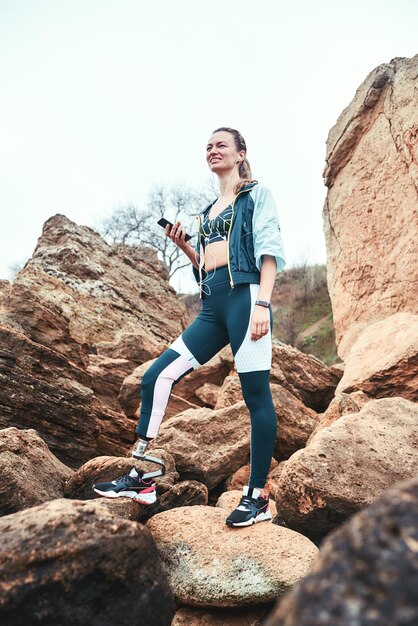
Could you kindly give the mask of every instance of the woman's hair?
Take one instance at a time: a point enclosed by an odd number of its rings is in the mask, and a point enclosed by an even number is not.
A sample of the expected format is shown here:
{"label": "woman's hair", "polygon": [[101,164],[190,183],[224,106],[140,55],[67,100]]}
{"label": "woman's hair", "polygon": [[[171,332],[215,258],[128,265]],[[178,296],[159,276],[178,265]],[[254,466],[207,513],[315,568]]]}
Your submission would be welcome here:
{"label": "woman's hair", "polygon": [[[244,186],[250,182],[258,182],[251,178],[252,176],[250,164],[246,157],[239,165],[239,171],[240,181],[235,185],[234,189],[234,193],[238,194]],[[213,131],[213,134],[217,132],[223,131],[228,132],[233,135],[235,144],[237,151],[243,151],[247,152],[246,144],[244,138],[238,130],[232,128],[226,127],[220,127]]]}

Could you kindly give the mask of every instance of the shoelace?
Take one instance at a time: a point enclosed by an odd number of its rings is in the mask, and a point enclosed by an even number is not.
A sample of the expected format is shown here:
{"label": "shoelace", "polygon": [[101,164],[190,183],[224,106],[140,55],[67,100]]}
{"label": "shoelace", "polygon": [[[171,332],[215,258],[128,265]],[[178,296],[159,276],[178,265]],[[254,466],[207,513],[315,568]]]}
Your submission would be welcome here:
{"label": "shoelace", "polygon": [[129,475],[129,472],[115,479],[117,483],[118,482],[123,480],[127,480],[134,481],[141,478],[143,474],[143,470],[139,470],[138,472],[138,476],[137,477],[133,477]]}
{"label": "shoelace", "polygon": [[258,499],[254,498],[249,497],[251,496],[244,496],[246,495],[242,496],[240,502],[238,506],[244,505],[249,506],[256,503]]}

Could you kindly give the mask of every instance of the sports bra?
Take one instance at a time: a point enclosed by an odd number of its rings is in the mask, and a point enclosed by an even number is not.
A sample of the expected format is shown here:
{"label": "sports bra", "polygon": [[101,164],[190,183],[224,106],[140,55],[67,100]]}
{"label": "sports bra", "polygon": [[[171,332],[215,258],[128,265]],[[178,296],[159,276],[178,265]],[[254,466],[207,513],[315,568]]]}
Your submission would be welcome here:
{"label": "sports bra", "polygon": [[209,211],[208,215],[201,225],[201,232],[204,237],[204,243],[205,247],[209,244],[218,241],[226,241],[231,224],[232,212],[232,204],[230,204],[213,219],[209,219]]}

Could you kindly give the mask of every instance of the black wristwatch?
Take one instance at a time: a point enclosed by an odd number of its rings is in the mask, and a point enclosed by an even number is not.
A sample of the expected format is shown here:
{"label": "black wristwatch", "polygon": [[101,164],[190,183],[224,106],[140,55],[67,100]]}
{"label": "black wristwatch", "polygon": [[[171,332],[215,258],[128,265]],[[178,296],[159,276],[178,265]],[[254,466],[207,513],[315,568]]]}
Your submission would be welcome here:
{"label": "black wristwatch", "polygon": [[257,305],[258,305],[262,306],[266,308],[270,308],[270,303],[260,300],[258,300],[254,303]]}

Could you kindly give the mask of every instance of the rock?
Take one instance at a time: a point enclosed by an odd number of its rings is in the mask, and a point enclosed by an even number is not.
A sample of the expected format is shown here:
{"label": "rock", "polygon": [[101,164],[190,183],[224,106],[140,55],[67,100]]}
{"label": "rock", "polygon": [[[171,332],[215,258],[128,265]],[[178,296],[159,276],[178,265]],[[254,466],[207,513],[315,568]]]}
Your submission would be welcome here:
{"label": "rock", "polygon": [[219,609],[213,608],[209,610],[208,609],[188,608],[184,607],[176,611],[171,626],[261,626],[263,620],[270,611],[269,605],[263,605],[255,607],[244,607],[232,609],[228,608]]}
{"label": "rock", "polygon": [[133,428],[130,421],[123,415],[103,406],[90,388],[91,376],[56,352],[32,341],[21,333],[0,323],[0,427],[4,428],[14,426],[21,429],[34,428],[57,458],[70,467],[75,467],[95,455],[110,452],[124,454],[133,437]]}
{"label": "rock", "polygon": [[418,257],[416,253],[418,170],[418,156],[416,102],[418,55],[410,59],[395,58],[390,63],[379,66],[368,75],[330,132],[327,143],[327,164],[324,174],[328,192],[323,211],[323,222],[327,251],[327,277],[339,356],[345,361],[351,348],[362,331],[370,324],[385,319],[398,312],[416,314],[418,307],[418,292],[415,279],[418,274]]}
{"label": "rock", "polygon": [[174,508],[195,506],[208,504],[208,490],[205,485],[197,481],[189,480],[191,481],[182,481],[174,485],[168,490],[163,493],[158,497],[157,502],[152,505],[146,506],[140,513],[139,519],[143,524],[154,515]]}
{"label": "rock", "polygon": [[[32,257],[14,279],[7,300],[7,307],[14,319],[18,321],[31,339],[53,349],[79,364],[86,364],[85,352],[94,352],[93,346],[104,342],[117,343],[123,333],[146,337],[150,352],[143,349],[143,356],[150,359],[169,342],[177,337],[187,325],[188,317],[185,307],[179,302],[174,289],[168,283],[168,274],[165,265],[158,260],[156,252],[148,248],[118,245],[110,246],[96,232],[84,226],[79,226],[62,215],[55,215],[44,224],[43,231]],[[117,358],[127,358],[122,350]]]}
{"label": "rock", "polygon": [[195,390],[195,394],[204,405],[214,409],[217,403],[221,387],[212,383],[206,383],[202,386]]}
{"label": "rock", "polygon": [[352,413],[358,413],[369,400],[370,398],[361,391],[353,392],[352,393],[336,392],[336,395],[333,399],[325,412],[319,416],[319,421],[307,440],[306,444],[323,428],[330,426],[336,420],[345,415]]}
{"label": "rock", "polygon": [[279,384],[300,400],[303,404],[317,412],[325,411],[331,400],[341,376],[339,371],[334,368],[329,368],[315,356],[306,354],[291,346],[284,344],[277,340],[273,340],[272,353],[271,383]]}
{"label": "rock", "polygon": [[148,529],[137,523],[115,517],[91,503],[59,499],[0,519],[0,532],[2,539],[0,549],[0,619],[7,626],[38,623],[70,626],[76,624],[90,624],[94,626],[144,624],[169,626],[174,613],[173,597],[155,550],[155,546]]}
{"label": "rock", "polygon": [[217,409],[227,407],[242,401],[243,397],[241,383],[238,374],[234,374],[225,377],[222,385],[219,390],[217,400],[213,408]]}
{"label": "rock", "polygon": [[[234,490],[230,490],[222,493],[217,502],[216,506],[228,512],[228,514],[234,510],[239,503],[240,499],[242,495],[242,489],[238,490],[236,489]],[[272,516],[273,519],[277,514],[276,504],[275,504],[274,500],[270,499],[270,504],[269,504]]]}
{"label": "rock", "polygon": [[132,372],[133,366],[130,360],[118,358],[109,358],[104,356],[89,354],[88,356],[89,364],[86,371],[91,375],[91,386],[96,395],[105,405],[110,407],[116,411],[121,411],[121,406],[118,400],[118,396],[121,385],[128,375]]}
{"label": "rock", "polygon": [[[143,375],[153,362],[149,361],[138,367],[130,374],[125,378],[120,388],[118,399],[119,404],[123,409],[127,416],[139,418],[141,399],[141,383]],[[198,406],[182,398],[172,392],[169,399],[163,421],[189,408],[195,408]],[[174,384],[172,389],[176,388]]]}
{"label": "rock", "polygon": [[147,449],[147,453],[154,454],[155,447],[168,449],[175,459],[176,468],[183,480],[195,480],[204,483],[210,490],[249,460],[250,433],[249,416],[246,404],[242,401],[232,406],[216,411],[207,408],[189,409],[163,422],[160,428],[158,435],[150,444]]}
{"label": "rock", "polygon": [[157,357],[162,350],[169,346],[165,343],[160,343],[156,344],[155,338],[140,327],[137,327],[134,332],[126,332],[122,331],[116,332],[114,341],[106,341],[98,342],[95,346],[98,356],[113,359],[125,359],[132,363],[132,370],[137,366],[149,360]]}
{"label": "rock", "polygon": [[306,537],[268,522],[260,523],[252,527],[230,528],[225,523],[227,513],[218,507],[194,506],[186,509],[178,508],[155,515],[146,525],[152,534],[176,600],[189,606],[224,607],[242,606],[246,604],[269,602],[287,590],[308,573],[311,563],[317,554],[317,549]]}
{"label": "rock", "polygon": [[344,374],[337,387],[337,391],[344,391],[348,393],[358,390],[364,391],[368,396],[375,397],[401,396],[412,401],[418,401],[418,316],[405,312],[398,312],[385,319],[369,324],[358,336],[347,356]]}
{"label": "rock", "polygon": [[387,398],[368,401],[359,412],[343,416],[326,428],[319,431],[310,441],[306,448],[298,451],[282,465],[282,470],[277,482],[276,501],[278,513],[290,527],[315,540],[320,539],[354,513],[371,503],[385,490],[399,480],[413,476],[418,470],[418,405],[401,398]]}
{"label": "rock", "polygon": [[354,516],[323,541],[319,555],[313,564],[310,573],[279,601],[276,609],[263,624],[269,626],[341,626],[350,624],[362,626],[374,624],[381,626],[413,625],[418,623],[418,597],[416,583],[418,576],[417,548],[418,544],[418,477],[397,484],[385,493],[373,504]]}
{"label": "rock", "polygon": [[[101,497],[93,491],[93,483],[112,481],[129,472],[133,466],[138,470],[144,470],[145,472],[156,471],[157,465],[153,463],[135,459],[131,457],[123,457],[101,456],[92,459],[79,468],[67,482],[65,486],[64,495],[69,498],[79,499],[82,500]],[[156,478],[157,492],[159,494],[163,493],[171,488],[178,479],[178,474],[176,471],[173,458],[169,453],[164,450],[156,449],[152,455],[162,459],[165,465],[166,471],[165,475]]]}
{"label": "rock", "polygon": [[70,478],[72,471],[58,460],[51,452],[46,444],[33,429],[22,430],[12,427],[0,430],[0,474],[2,478],[0,486],[0,515],[7,515],[63,496],[64,481]]}
{"label": "rock", "polygon": [[[249,463],[240,468],[229,477],[225,482],[225,487],[227,491],[238,490],[242,490],[242,486],[249,484],[249,479],[250,477],[251,467]],[[276,466],[277,468],[278,463],[273,457],[270,466],[270,473]]]}

